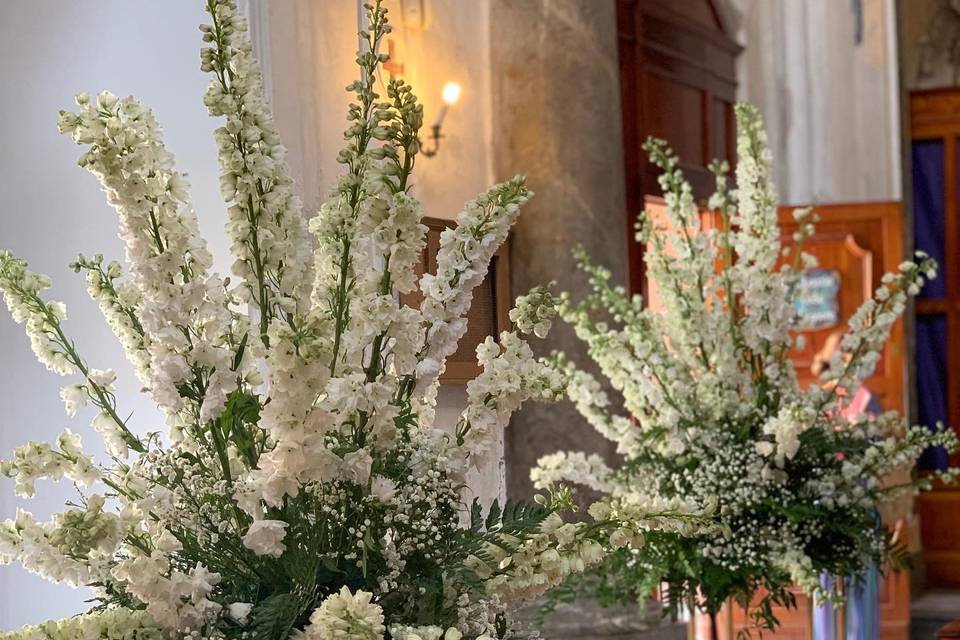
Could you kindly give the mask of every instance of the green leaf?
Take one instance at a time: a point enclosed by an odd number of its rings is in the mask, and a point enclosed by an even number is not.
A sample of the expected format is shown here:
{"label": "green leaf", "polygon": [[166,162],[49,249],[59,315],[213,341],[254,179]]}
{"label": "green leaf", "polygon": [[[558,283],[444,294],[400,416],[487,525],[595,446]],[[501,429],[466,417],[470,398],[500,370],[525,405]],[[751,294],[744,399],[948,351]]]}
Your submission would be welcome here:
{"label": "green leaf", "polygon": [[249,333],[245,333],[238,347],[233,361],[232,370],[237,371],[242,361],[246,346],[248,341]]}
{"label": "green leaf", "polygon": [[476,532],[481,532],[483,525],[482,507],[478,498],[475,498],[471,506],[471,531]]}
{"label": "green leaf", "polygon": [[257,605],[252,611],[250,629],[255,640],[285,640],[299,615],[301,606],[300,598],[291,593],[279,593],[269,597]]}
{"label": "green leaf", "polygon": [[217,422],[224,439],[233,442],[237,448],[252,466],[256,463],[257,456],[256,443],[247,424],[255,429],[260,417],[261,406],[258,396],[234,390],[228,397],[223,412]]}
{"label": "green leaf", "polygon": [[502,510],[499,504],[499,501],[495,499],[493,503],[491,504],[485,525],[488,530],[494,527],[501,516]]}

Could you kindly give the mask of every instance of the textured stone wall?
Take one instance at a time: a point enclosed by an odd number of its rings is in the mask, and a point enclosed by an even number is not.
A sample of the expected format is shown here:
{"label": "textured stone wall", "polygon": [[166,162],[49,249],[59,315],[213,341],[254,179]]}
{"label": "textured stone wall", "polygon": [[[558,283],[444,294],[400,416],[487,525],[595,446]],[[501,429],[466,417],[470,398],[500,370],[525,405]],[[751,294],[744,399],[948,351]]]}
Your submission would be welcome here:
{"label": "textured stone wall", "polygon": [[[521,216],[511,240],[511,276],[514,296],[556,278],[577,297],[585,293],[585,279],[576,272],[571,250],[582,243],[598,261],[610,268],[618,282],[626,279],[626,227],[615,3],[590,0],[491,0],[490,24],[494,174],[499,179],[523,172],[536,195]],[[507,496],[519,498],[530,497],[529,469],[541,455],[561,449],[582,449],[612,456],[613,446],[588,426],[568,403],[557,406],[527,404],[514,418],[505,435]],[[548,339],[534,346],[543,354],[558,348],[585,364],[584,349],[568,327],[557,324]]]}

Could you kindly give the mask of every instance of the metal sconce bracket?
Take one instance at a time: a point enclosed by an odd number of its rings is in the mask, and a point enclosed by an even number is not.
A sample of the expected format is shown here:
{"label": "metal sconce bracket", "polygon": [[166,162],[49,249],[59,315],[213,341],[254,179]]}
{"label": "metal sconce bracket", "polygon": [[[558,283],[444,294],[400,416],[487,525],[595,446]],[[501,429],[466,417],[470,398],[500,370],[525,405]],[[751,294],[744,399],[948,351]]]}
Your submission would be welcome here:
{"label": "metal sconce bracket", "polygon": [[426,148],[422,141],[418,141],[420,145],[420,153],[426,157],[431,157],[435,156],[439,148],[439,142],[442,137],[441,130],[441,125],[437,124],[431,126],[431,134],[428,140],[432,142],[432,148]]}

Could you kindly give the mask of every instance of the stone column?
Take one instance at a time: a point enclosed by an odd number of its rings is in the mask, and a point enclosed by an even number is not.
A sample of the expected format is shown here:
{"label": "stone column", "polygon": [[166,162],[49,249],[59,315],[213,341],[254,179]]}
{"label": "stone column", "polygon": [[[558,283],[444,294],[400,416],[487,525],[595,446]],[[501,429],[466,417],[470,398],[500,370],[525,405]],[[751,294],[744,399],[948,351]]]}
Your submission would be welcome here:
{"label": "stone column", "polygon": [[[586,293],[586,279],[576,270],[571,251],[581,243],[598,262],[610,268],[616,281],[625,282],[627,270],[625,199],[615,2],[590,0],[491,0],[492,147],[495,177],[500,180],[521,172],[527,175],[529,186],[536,194],[519,219],[511,240],[511,277],[514,296],[522,294],[534,286],[556,280],[561,288],[580,298]],[[569,403],[552,406],[529,403],[515,416],[505,435],[507,496],[527,499],[533,494],[528,471],[541,455],[564,449],[580,449],[611,457],[615,448],[586,424]],[[583,346],[569,327],[558,323],[547,340],[534,345],[542,353],[560,349],[591,371]]]}

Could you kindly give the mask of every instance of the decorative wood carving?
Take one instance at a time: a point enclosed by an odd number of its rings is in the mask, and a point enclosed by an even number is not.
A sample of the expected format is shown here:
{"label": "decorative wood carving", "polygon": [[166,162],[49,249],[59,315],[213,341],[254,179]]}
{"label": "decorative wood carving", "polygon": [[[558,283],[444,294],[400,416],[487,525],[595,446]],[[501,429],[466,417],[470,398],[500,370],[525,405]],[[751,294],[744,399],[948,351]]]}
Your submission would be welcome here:
{"label": "decorative wood carving", "polygon": [[840,289],[838,297],[840,323],[804,332],[803,348],[795,348],[792,358],[802,384],[812,384],[815,377],[810,372],[814,357],[822,349],[827,338],[833,333],[845,329],[845,322],[841,321],[847,318],[865,301],[871,297],[872,287],[873,253],[859,245],[854,235],[844,232],[818,232],[804,243],[804,251],[818,257],[818,268],[837,272],[840,282]]}
{"label": "decorative wood carving", "polygon": [[[846,328],[847,319],[881,284],[880,279],[884,273],[896,270],[902,259],[902,214],[900,204],[895,202],[877,202],[817,206],[814,210],[821,219],[816,225],[816,234],[804,243],[804,250],[816,256],[821,267],[838,271],[842,280],[839,298],[841,322],[838,327],[803,332],[807,343],[804,349],[795,352],[794,362],[801,382],[811,383],[815,380],[809,368],[813,356],[832,332]],[[864,384],[876,395],[883,409],[904,412],[904,337],[902,321],[898,321],[875,372]],[[792,208],[782,208],[779,215],[783,238],[788,244],[796,228]]]}

